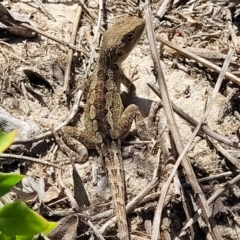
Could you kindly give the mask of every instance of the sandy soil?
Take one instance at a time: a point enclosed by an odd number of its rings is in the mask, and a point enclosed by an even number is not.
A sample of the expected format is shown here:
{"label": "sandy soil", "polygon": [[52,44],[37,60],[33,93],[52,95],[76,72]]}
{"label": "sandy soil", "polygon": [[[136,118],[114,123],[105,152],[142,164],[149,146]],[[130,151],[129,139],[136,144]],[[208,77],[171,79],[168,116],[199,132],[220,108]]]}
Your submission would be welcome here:
{"label": "sandy soil", "polygon": [[[15,117],[28,122],[35,122],[44,132],[62,123],[69,116],[74,100],[72,93],[86,79],[85,75],[91,52],[93,48],[93,34],[96,30],[97,19],[91,20],[84,10],[75,45],[85,51],[87,55],[74,52],[68,94],[63,93],[63,82],[56,79],[53,72],[53,67],[57,66],[64,72],[67,61],[68,48],[45,37],[39,35],[36,39],[28,40],[11,35],[4,30],[0,30],[0,54],[1,106]],[[165,46],[161,51],[161,62],[171,100],[179,107],[195,119],[199,121],[211,96],[217,75],[191,60],[183,58]],[[219,24],[207,23],[206,18],[212,17],[203,13],[208,10],[202,6],[202,21],[196,10],[194,14],[188,13],[190,6],[182,4],[177,10],[175,6],[167,12],[167,17],[160,22],[154,19],[156,36],[161,36],[168,40],[171,35],[171,42],[181,47],[200,47],[223,52],[226,46],[232,46],[229,37],[229,31],[225,28],[226,22],[221,18]],[[153,73],[153,63],[149,46],[149,42],[145,31],[139,43],[124,63],[123,68],[127,76],[134,81],[137,97],[132,97],[132,101],[138,105],[146,119],[153,101],[158,101],[158,97],[150,90],[147,83],[156,83]],[[31,20],[36,22],[38,28],[69,43],[73,22],[78,4],[71,2],[49,2],[44,4],[47,10],[56,20],[55,22],[47,17],[37,6],[34,2],[26,1],[22,2],[2,2],[13,11],[31,14]],[[211,176],[228,171],[232,171],[232,175],[228,178],[211,180],[201,185],[207,198],[228,180],[237,174],[236,168],[226,159],[203,137],[191,149],[188,154],[196,172],[197,178]],[[138,194],[151,180],[153,172],[157,165],[158,145],[153,148],[153,144],[136,146],[129,150],[124,147],[123,152],[133,151],[125,157],[124,163],[126,178],[127,197],[128,201]],[[75,165],[84,183],[91,205],[85,212],[94,215],[110,208],[111,195],[106,182],[100,160],[95,152],[90,152],[89,162]],[[220,231],[224,239],[239,239],[240,231],[239,226],[236,221],[238,217],[239,188],[237,183],[231,193],[227,192],[220,200],[224,206],[224,210],[219,210],[215,216]],[[238,141],[239,120],[233,115],[233,111],[225,116],[222,123],[217,122],[220,110],[226,99],[224,86],[217,96],[206,122],[207,126],[227,138]],[[147,221],[153,219],[156,200],[147,205],[138,209],[130,216],[132,233],[145,239],[149,239],[145,234]],[[60,189],[53,169],[33,164],[24,166],[24,171],[27,176],[44,177],[46,188],[53,185]],[[114,18],[136,9],[126,2],[107,1],[109,25],[113,22]],[[48,142],[48,152],[43,159],[51,159],[52,163],[62,164],[67,158],[50,138]],[[41,83],[33,84],[25,74],[23,69],[30,69],[36,71],[50,82],[53,91]],[[192,131],[190,125],[176,115],[177,122],[183,143],[186,144]],[[63,178],[66,186],[72,188],[72,172],[70,164],[63,167]],[[69,210],[69,202],[65,200],[52,206],[52,210]],[[97,17],[98,11],[98,4],[94,1],[89,1],[87,6],[91,13]],[[92,167],[97,165],[99,181],[95,187],[92,182]],[[168,229],[173,239],[183,226],[178,227],[176,223]],[[211,33],[220,30],[219,36],[194,38],[193,36],[202,33]],[[187,220],[175,213],[170,216],[183,223]],[[82,111],[80,107],[78,115],[70,125],[80,125],[78,121]],[[153,13],[155,17],[160,5],[160,2],[153,4]],[[163,175],[162,180],[166,180],[165,166],[162,166]],[[42,97],[36,95],[29,90],[28,85]],[[62,191],[57,200],[66,197]],[[177,209],[182,212],[182,205],[178,202]],[[236,109],[238,105],[237,99],[232,109]],[[167,206],[168,211],[172,211],[172,206]],[[160,42],[156,43],[160,53]],[[77,239],[89,239],[85,236]],[[238,67],[238,59],[234,62]],[[182,239],[190,239],[189,235]],[[233,70],[239,70],[236,66]],[[218,8],[216,3],[213,7]]]}

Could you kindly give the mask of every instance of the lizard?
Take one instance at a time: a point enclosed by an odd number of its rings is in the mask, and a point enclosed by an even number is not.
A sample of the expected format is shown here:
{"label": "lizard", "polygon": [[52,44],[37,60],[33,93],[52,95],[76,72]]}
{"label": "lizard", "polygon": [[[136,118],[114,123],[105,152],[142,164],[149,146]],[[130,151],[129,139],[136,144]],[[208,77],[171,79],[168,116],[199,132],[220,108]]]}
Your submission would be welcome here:
{"label": "lizard", "polygon": [[133,120],[135,120],[137,128],[137,133],[141,133],[141,139],[149,139],[145,123],[138,107],[133,104],[129,105],[125,110],[121,101],[120,88],[121,82],[134,91],[134,84],[126,77],[121,68],[121,64],[125,60],[139,40],[145,28],[145,22],[143,18],[129,16],[124,18],[119,19],[110,27],[106,30],[103,36],[98,62],[95,70],[88,80],[87,95],[86,103],[84,111],[84,123],[86,130],[79,130],[69,126],[63,127],[62,132],[62,138],[67,145],[77,152],[78,151],[79,141],[89,149],[96,149],[103,160],[106,168],[116,215],[119,235],[119,239],[124,240],[130,239],[128,228],[126,212],[124,176],[121,152],[121,142],[127,135],[131,127]]}

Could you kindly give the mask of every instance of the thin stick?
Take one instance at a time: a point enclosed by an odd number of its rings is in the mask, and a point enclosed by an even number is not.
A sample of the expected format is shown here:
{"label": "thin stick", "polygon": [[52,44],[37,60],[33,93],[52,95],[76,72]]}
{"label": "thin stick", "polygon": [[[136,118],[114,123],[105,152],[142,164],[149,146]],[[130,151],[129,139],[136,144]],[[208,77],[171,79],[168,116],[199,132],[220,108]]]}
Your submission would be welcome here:
{"label": "thin stick", "polygon": [[240,169],[240,164],[239,159],[234,158],[232,155],[219,144],[215,141],[211,139],[208,137],[207,136],[208,141],[210,141],[214,146],[217,150],[219,152],[227,159],[237,168],[238,168],[239,171]]}
{"label": "thin stick", "polygon": [[164,0],[161,4],[161,5],[158,11],[156,16],[161,19],[165,14],[167,11],[172,1],[170,0]]}
{"label": "thin stick", "polygon": [[[202,132],[218,141],[235,148],[240,149],[240,143],[235,141],[232,141],[215,132],[205,125],[204,124],[201,128],[201,130]],[[182,118],[190,124],[195,127],[198,125],[198,121],[197,121],[190,116],[185,112],[179,108],[172,102],[171,102],[174,112],[176,113]],[[161,99],[161,94],[159,90],[156,86],[151,83],[148,83],[148,85]],[[160,98],[160,104],[163,105],[163,104]]]}
{"label": "thin stick", "polygon": [[32,162],[38,164],[49,166],[56,168],[58,168],[60,167],[56,165],[48,162],[48,161],[36,159],[37,158],[28,157],[20,155],[11,154],[1,153],[0,155],[0,161],[6,161],[6,159],[1,159],[2,158],[7,158],[16,159],[20,161],[27,161]]}
{"label": "thin stick", "polygon": [[217,179],[222,178],[228,177],[232,175],[233,173],[230,171],[226,172],[224,172],[219,174],[213,175],[207,176],[209,177],[204,177],[197,180],[200,182],[204,182]]}
{"label": "thin stick", "polygon": [[82,211],[81,210],[78,204],[73,196],[73,195],[70,189],[66,187],[64,183],[63,184],[62,175],[62,170],[60,169],[58,169],[57,172],[58,177],[57,178],[58,183],[63,189],[65,193],[68,198],[68,200],[69,200],[72,207],[73,208],[78,212]]}
{"label": "thin stick", "polygon": [[[77,113],[78,109],[82,94],[82,92],[83,91],[79,90],[76,95],[75,101],[70,114],[65,121],[58,126],[53,129],[57,132],[60,129],[65,126],[72,120],[76,113]],[[52,136],[52,131],[48,131],[46,132],[38,135],[26,140],[19,140],[14,142],[14,144],[24,143],[33,142],[42,139]]]}
{"label": "thin stick", "polygon": [[98,17],[97,26],[94,37],[93,41],[93,45],[90,56],[89,60],[89,64],[88,64],[86,72],[86,76],[90,75],[89,74],[90,69],[94,59],[94,56],[96,52],[97,40],[99,40],[100,35],[101,21],[103,17],[102,14],[103,16],[103,5],[102,1],[99,1],[99,6]]}
{"label": "thin stick", "polygon": [[[68,87],[69,83],[69,79],[71,68],[72,63],[73,49],[69,49],[67,59],[67,63],[65,71],[64,80],[63,92],[64,91],[66,91]],[[77,33],[82,12],[82,7],[80,6],[78,6],[76,15],[74,21],[72,29],[72,33],[70,41],[70,44],[74,45]]]}
{"label": "thin stick", "polygon": [[88,8],[85,3],[87,1],[78,0],[80,1],[78,1],[80,5],[86,12],[90,17],[91,19],[95,19],[96,17],[96,16],[92,14],[92,13]]}
{"label": "thin stick", "polygon": [[[224,77],[224,74],[232,57],[233,53],[233,51],[231,48],[228,53],[227,57],[222,68],[222,70],[218,78],[217,82],[213,91],[212,96],[205,112],[203,116],[195,129],[188,142],[181,154],[176,162],[171,174],[170,175],[167,181],[164,185],[161,196],[160,195],[159,203],[157,208],[161,208],[162,209],[163,202],[169,186],[184,156],[188,150],[192,142],[196,136],[202,125],[205,121],[210,111],[213,104],[214,100],[216,97],[219,90]],[[159,221],[158,226],[160,226],[160,222]],[[207,216],[210,214],[206,213]],[[160,217],[159,220],[161,221]]]}
{"label": "thin stick", "polygon": [[34,0],[34,1],[40,8],[45,15],[50,19],[55,22],[56,22],[56,19],[52,16],[53,15],[48,12],[50,11],[47,11],[43,3],[41,2],[43,1],[38,0]]}
{"label": "thin stick", "polygon": [[[214,193],[207,201],[207,202],[210,206],[223,192],[231,186],[235,184],[239,181],[240,181],[240,174],[236,176],[236,177],[229,181],[222,187],[215,192]],[[202,214],[202,210],[200,209],[198,209],[192,218],[186,224],[182,229],[180,234],[179,237],[183,236],[188,227],[196,221],[197,221],[201,214]]]}
{"label": "thin stick", "polygon": [[89,219],[87,222],[87,223],[89,226],[93,231],[96,237],[101,240],[105,240],[103,236],[101,235],[97,229],[92,223]]}
{"label": "thin stick", "polygon": [[24,23],[20,24],[20,25],[26,28],[34,31],[54,41],[59,43],[72,49],[78,52],[80,52],[87,56],[89,55],[84,51],[73,45],[64,41],[65,40],[58,38],[60,37],[55,37],[47,33],[46,32],[34,27]]}
{"label": "thin stick", "polygon": [[[164,107],[167,117],[169,126],[175,143],[179,154],[183,151],[183,145],[181,141],[179,131],[177,127],[170,102],[166,84],[164,77],[159,60],[156,48],[156,43],[154,37],[153,30],[151,24],[152,21],[150,8],[148,4],[146,14],[148,18],[147,25],[148,35],[149,39],[154,62],[156,66],[158,76],[157,79],[159,83],[163,99]],[[212,234],[214,238],[218,239],[222,239],[218,231],[215,221],[211,216],[211,213],[203,193],[198,183],[195,175],[191,165],[188,158],[184,154],[180,157],[184,157],[183,166],[189,179],[194,191],[198,196],[201,206],[204,212],[204,217],[209,230],[210,234]],[[173,177],[174,173],[173,173],[166,183],[163,188],[163,195],[161,195],[158,206],[156,210],[153,225],[152,240],[158,239],[159,234],[160,230],[160,226],[163,202],[167,192],[168,187]],[[175,171],[177,170],[177,167],[174,167]],[[177,163],[180,164],[181,160]]]}
{"label": "thin stick", "polygon": [[[184,56],[194,60],[199,63],[206,67],[207,67],[216,72],[219,73],[221,72],[221,68],[214,64],[200,57],[195,54],[191,53],[188,51],[182,48],[175,46],[171,43],[167,41],[160,37],[157,37],[157,40],[161,41],[164,45],[168,46],[168,47],[177,51]],[[235,83],[239,85],[240,85],[240,78],[239,78],[232,74],[226,71],[225,73],[225,77]]]}

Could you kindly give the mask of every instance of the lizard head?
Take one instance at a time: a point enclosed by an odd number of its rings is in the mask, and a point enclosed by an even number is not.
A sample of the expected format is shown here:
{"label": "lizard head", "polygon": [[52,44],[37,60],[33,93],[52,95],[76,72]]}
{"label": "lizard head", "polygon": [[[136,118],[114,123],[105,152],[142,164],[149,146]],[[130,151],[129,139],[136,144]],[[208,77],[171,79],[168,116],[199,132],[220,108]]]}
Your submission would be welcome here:
{"label": "lizard head", "polygon": [[146,24],[144,18],[132,17],[126,17],[117,20],[112,26],[107,29],[103,36],[102,46],[101,49],[100,56],[107,56],[109,61],[112,63],[121,64],[127,57],[137,43],[141,36],[144,30]]}

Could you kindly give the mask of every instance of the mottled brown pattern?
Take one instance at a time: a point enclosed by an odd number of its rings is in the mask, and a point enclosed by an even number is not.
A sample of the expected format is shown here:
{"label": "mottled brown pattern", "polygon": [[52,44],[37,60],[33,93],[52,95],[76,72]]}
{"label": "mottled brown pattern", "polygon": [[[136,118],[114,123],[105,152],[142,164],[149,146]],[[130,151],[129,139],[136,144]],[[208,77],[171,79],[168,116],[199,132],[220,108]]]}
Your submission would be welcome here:
{"label": "mottled brown pattern", "polygon": [[[86,131],[73,130],[69,131],[69,127],[64,128],[62,132],[68,131],[62,135],[65,140],[65,136],[78,139],[87,147],[95,146],[99,153],[103,159],[108,174],[117,220],[119,234],[119,238],[126,240],[130,238],[128,229],[125,205],[125,194],[123,166],[121,152],[121,140],[126,136],[130,129],[132,123],[135,118],[137,128],[146,131],[145,125],[141,123],[143,119],[137,106],[133,105],[128,106],[124,111],[120,95],[120,84],[122,83],[134,90],[133,84],[128,80],[121,69],[121,64],[129,54],[137,43],[145,27],[145,22],[142,18],[134,17],[127,17],[117,20],[104,34],[99,59],[95,72],[90,76],[88,85],[87,100],[84,112],[84,120]],[[145,134],[146,138],[149,137]],[[78,134],[82,134],[80,137]]]}

